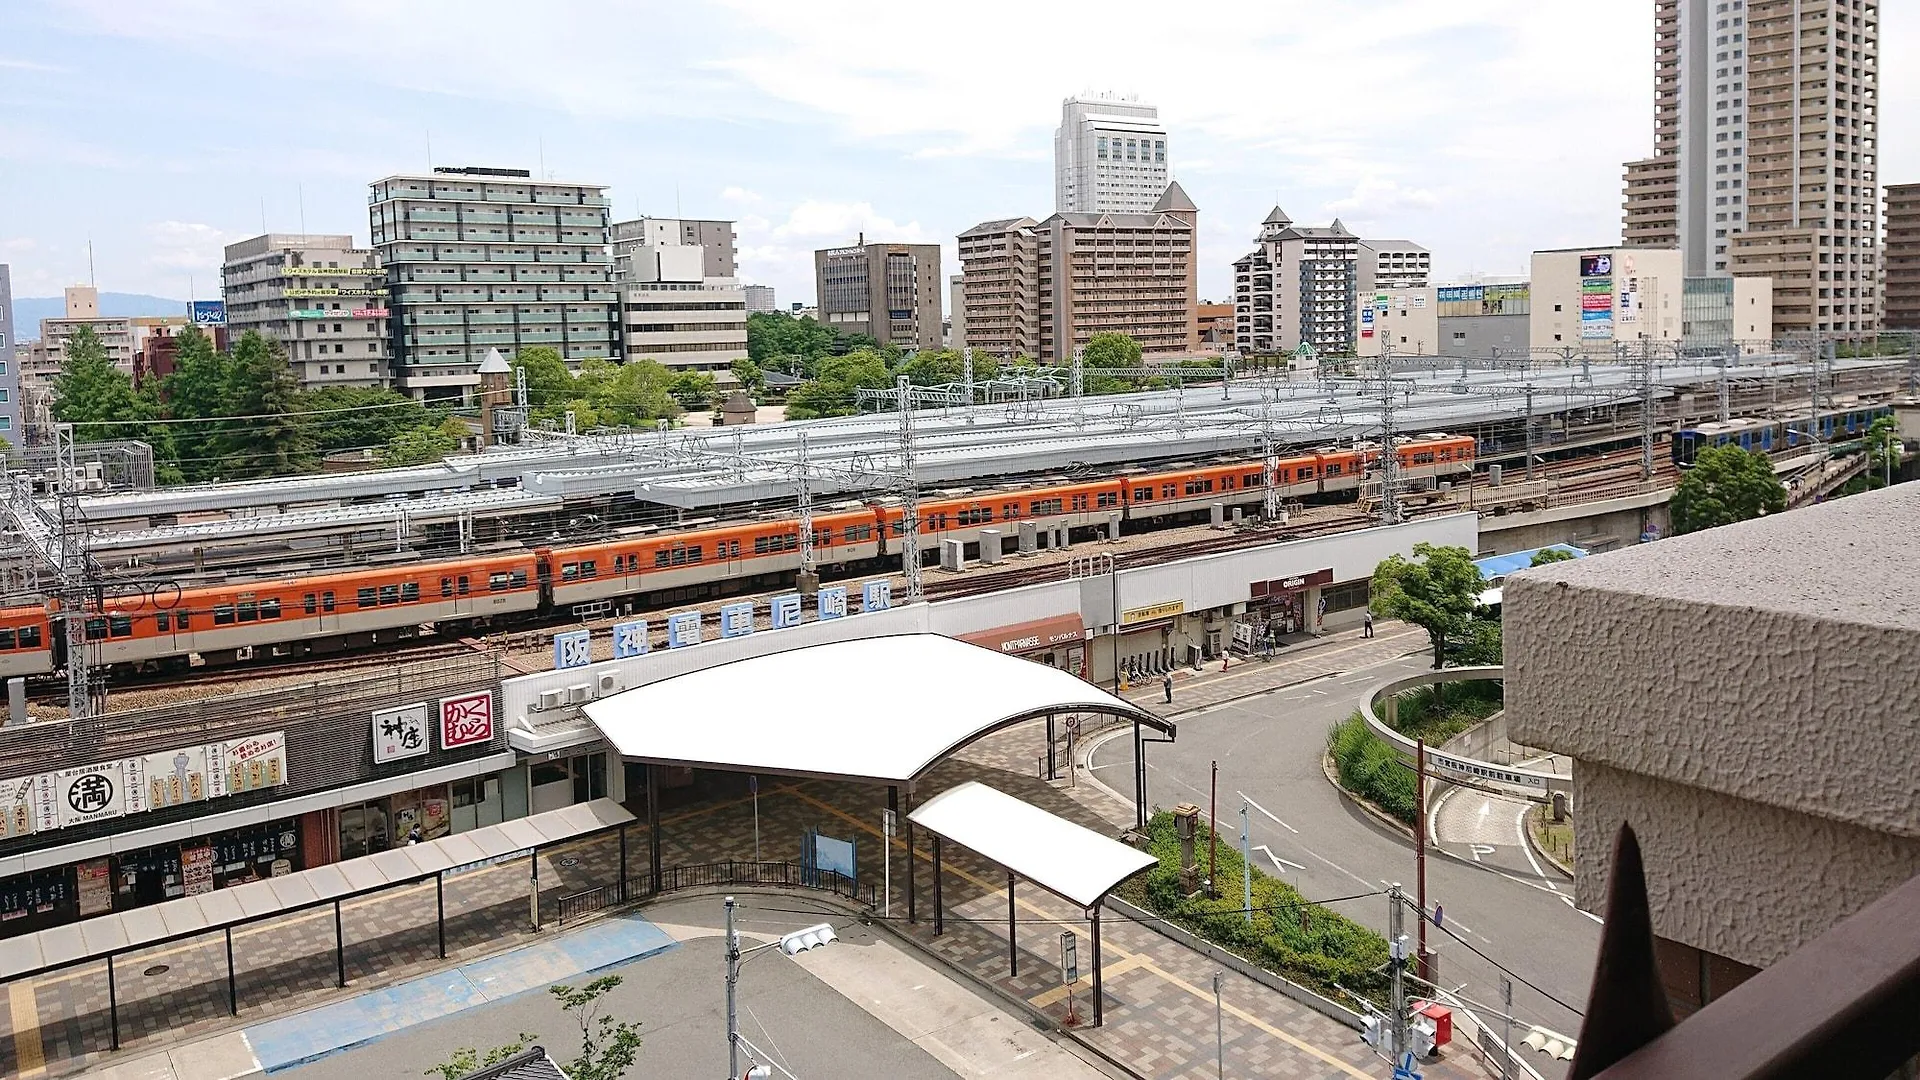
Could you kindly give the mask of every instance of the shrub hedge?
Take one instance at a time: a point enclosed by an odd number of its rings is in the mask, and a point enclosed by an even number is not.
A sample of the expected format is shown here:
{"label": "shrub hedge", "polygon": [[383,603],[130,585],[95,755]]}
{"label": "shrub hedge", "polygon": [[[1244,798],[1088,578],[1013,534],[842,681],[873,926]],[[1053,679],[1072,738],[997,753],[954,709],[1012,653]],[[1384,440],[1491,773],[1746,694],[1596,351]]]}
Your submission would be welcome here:
{"label": "shrub hedge", "polygon": [[[1150,850],[1159,863],[1121,888],[1121,896],[1248,960],[1331,997],[1339,998],[1341,987],[1380,1002],[1384,1000],[1388,951],[1384,937],[1351,919],[1311,903],[1289,884],[1252,867],[1252,923],[1242,910],[1243,863],[1230,838],[1211,837],[1217,855],[1219,899],[1188,898],[1181,889],[1179,845],[1173,814],[1160,810],[1149,821]],[[1207,871],[1209,833],[1204,824],[1195,851],[1203,878]]]}
{"label": "shrub hedge", "polygon": [[[1341,785],[1411,827],[1416,821],[1416,778],[1399,754],[1368,727],[1358,710],[1329,731],[1328,750]],[[1504,695],[1500,683],[1481,681],[1448,685],[1438,701],[1431,685],[1401,694],[1395,716],[1395,729],[1411,738],[1424,738],[1431,745],[1442,743],[1501,709]]]}

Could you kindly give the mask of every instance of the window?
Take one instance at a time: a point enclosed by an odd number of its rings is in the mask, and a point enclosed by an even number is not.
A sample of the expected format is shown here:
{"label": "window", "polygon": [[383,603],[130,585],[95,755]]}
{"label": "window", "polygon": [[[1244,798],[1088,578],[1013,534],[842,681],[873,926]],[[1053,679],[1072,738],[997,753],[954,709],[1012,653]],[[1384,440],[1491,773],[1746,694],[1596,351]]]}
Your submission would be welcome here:
{"label": "window", "polygon": [[302,606],[304,614],[311,615],[316,614],[317,606],[317,595],[313,593],[308,593],[303,596]]}
{"label": "window", "polygon": [[401,601],[405,603],[419,602],[420,590],[417,582],[406,582],[401,585]]}
{"label": "window", "polygon": [[[321,596],[322,604],[322,611],[325,613],[333,613],[335,610],[335,595],[332,590],[322,592]],[[185,625],[184,618],[181,623],[182,627]]]}
{"label": "window", "polygon": [[259,611],[261,619],[278,619],[281,613],[280,602],[277,598],[268,598],[259,601]]}
{"label": "window", "polygon": [[213,622],[215,626],[232,625],[235,621],[234,608],[230,605],[215,605],[212,610]]}
{"label": "window", "polygon": [[18,629],[18,640],[20,648],[35,648],[41,645],[41,632],[38,626],[23,626]]}
{"label": "window", "polygon": [[239,622],[252,622],[257,621],[258,615],[256,604],[252,601],[241,601],[236,606]]}
{"label": "window", "polygon": [[0,628],[0,650],[11,650],[15,648],[15,633],[13,629],[9,628]]}
{"label": "window", "polygon": [[86,619],[84,630],[85,640],[91,641],[104,640],[107,635],[107,624],[104,618],[95,617]]}
{"label": "window", "polygon": [[170,613],[166,611],[161,611],[156,613],[155,619],[156,623],[156,629],[163,634],[170,631]]}
{"label": "window", "polygon": [[399,585],[395,585],[383,585],[378,587],[378,602],[381,607],[399,603]]}
{"label": "window", "polygon": [[1120,493],[1116,491],[1100,492],[1097,497],[1096,505],[1099,507],[1115,507],[1119,505],[1120,501]]}
{"label": "window", "polygon": [[[489,591],[503,591],[509,588],[510,575],[504,572],[489,573],[488,586]],[[360,606],[366,606],[367,596],[372,590],[362,590],[363,598]]]}
{"label": "window", "polygon": [[116,638],[132,636],[132,622],[130,617],[122,615],[110,615],[108,619],[110,636]]}
{"label": "window", "polygon": [[1132,499],[1137,502],[1153,501],[1153,488],[1149,486],[1134,488],[1132,495]]}
{"label": "window", "polygon": [[370,586],[357,589],[356,606],[362,609],[376,606],[376,590]]}
{"label": "window", "polygon": [[847,543],[864,542],[872,539],[872,527],[868,525],[860,525],[858,526],[847,526],[842,531],[843,541]]}
{"label": "window", "polygon": [[453,579],[450,577],[442,577],[440,580],[440,593],[443,598],[451,598],[453,595]]}

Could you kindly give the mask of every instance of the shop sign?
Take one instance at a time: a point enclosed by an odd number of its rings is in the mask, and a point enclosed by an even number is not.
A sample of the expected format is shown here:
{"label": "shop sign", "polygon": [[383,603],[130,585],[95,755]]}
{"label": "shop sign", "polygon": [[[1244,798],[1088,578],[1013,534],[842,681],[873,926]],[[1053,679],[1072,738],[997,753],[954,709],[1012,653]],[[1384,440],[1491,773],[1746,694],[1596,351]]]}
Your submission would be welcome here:
{"label": "shop sign", "polygon": [[1162,602],[1122,611],[1120,625],[1124,627],[1178,615],[1184,612],[1185,603],[1183,599]]}
{"label": "shop sign", "polygon": [[283,295],[289,297],[381,296],[387,291],[383,288],[287,288],[282,290]]}
{"label": "shop sign", "polygon": [[[322,319],[328,317],[328,311],[324,309],[303,309],[295,308],[288,312],[290,318],[296,320],[305,320]],[[340,313],[334,312],[336,316]]]}
{"label": "shop sign", "polygon": [[109,913],[112,909],[113,894],[111,881],[109,859],[103,857],[76,864],[78,912],[82,918]]}
{"label": "shop sign", "polygon": [[214,849],[208,846],[185,848],[181,850],[181,869],[183,894],[187,896],[200,895],[214,891]]}
{"label": "shop sign", "polygon": [[1051,618],[965,635],[963,640],[1008,654],[1016,654],[1054,648],[1063,645],[1079,643],[1085,639],[1085,629],[1077,615]]}
{"label": "shop sign", "polygon": [[118,761],[65,769],[52,774],[59,827],[67,827],[120,816],[124,813],[123,780]]}
{"label": "shop sign", "polygon": [[277,786],[285,782],[286,770],[285,732],[276,732],[223,743],[223,756],[227,781],[226,793],[231,794]]}
{"label": "shop sign", "polygon": [[366,277],[383,276],[387,270],[382,267],[322,267],[307,265],[285,267],[285,277],[324,277],[357,276]]}
{"label": "shop sign", "polygon": [[1334,575],[1332,568],[1325,568],[1311,573],[1252,583],[1250,588],[1251,598],[1258,599],[1264,597],[1286,595],[1302,591],[1308,588],[1328,585],[1333,583]]}
{"label": "shop sign", "polygon": [[494,736],[493,717],[493,693],[490,689],[477,692],[443,698],[438,701],[442,749],[451,749],[490,742]]}
{"label": "shop sign", "polygon": [[34,830],[35,796],[42,778],[37,775],[8,780],[0,785],[0,815],[4,815],[4,820],[0,820],[0,838],[14,838],[31,834]]}
{"label": "shop sign", "polygon": [[428,726],[428,706],[424,701],[399,707],[372,712],[372,731],[375,763],[381,763],[425,755],[429,749]]}
{"label": "shop sign", "polygon": [[169,752],[147,755],[144,760],[144,768],[148,807],[155,809],[204,800],[208,794],[207,755],[205,747],[191,747]]}
{"label": "shop sign", "polygon": [[720,612],[720,632],[722,638],[732,638],[750,635],[754,630],[754,604],[749,601],[721,606]]}
{"label": "shop sign", "polygon": [[351,310],[351,316],[355,318],[388,318],[390,313],[388,308],[382,307],[375,308],[360,308]]}

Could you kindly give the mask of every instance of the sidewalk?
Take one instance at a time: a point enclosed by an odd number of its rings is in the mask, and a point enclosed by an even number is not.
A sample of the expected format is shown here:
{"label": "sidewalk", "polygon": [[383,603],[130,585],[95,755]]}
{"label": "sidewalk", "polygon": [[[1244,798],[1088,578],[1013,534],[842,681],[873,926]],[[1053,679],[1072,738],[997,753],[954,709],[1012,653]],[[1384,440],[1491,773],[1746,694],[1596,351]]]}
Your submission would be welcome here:
{"label": "sidewalk", "polygon": [[1270,661],[1233,659],[1224,672],[1219,660],[1209,661],[1197,673],[1187,666],[1174,671],[1174,703],[1166,706],[1160,681],[1156,679],[1125,691],[1123,698],[1173,718],[1226,702],[1325,676],[1361,668],[1428,649],[1430,643],[1425,631],[1397,621],[1380,621],[1373,638],[1364,638],[1360,629],[1332,633],[1276,651]]}

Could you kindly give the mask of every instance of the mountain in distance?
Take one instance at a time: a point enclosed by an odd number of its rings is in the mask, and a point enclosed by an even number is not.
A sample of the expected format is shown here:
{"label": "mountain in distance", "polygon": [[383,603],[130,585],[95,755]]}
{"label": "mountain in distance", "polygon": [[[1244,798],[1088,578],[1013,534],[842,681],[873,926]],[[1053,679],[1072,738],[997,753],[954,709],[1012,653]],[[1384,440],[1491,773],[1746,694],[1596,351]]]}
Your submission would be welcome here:
{"label": "mountain in distance", "polygon": [[[189,304],[185,301],[143,294],[100,292],[99,309],[102,316],[146,316],[187,315]],[[13,323],[19,340],[31,340],[39,338],[41,319],[63,317],[66,311],[64,296],[41,298],[15,297],[12,305]]]}

